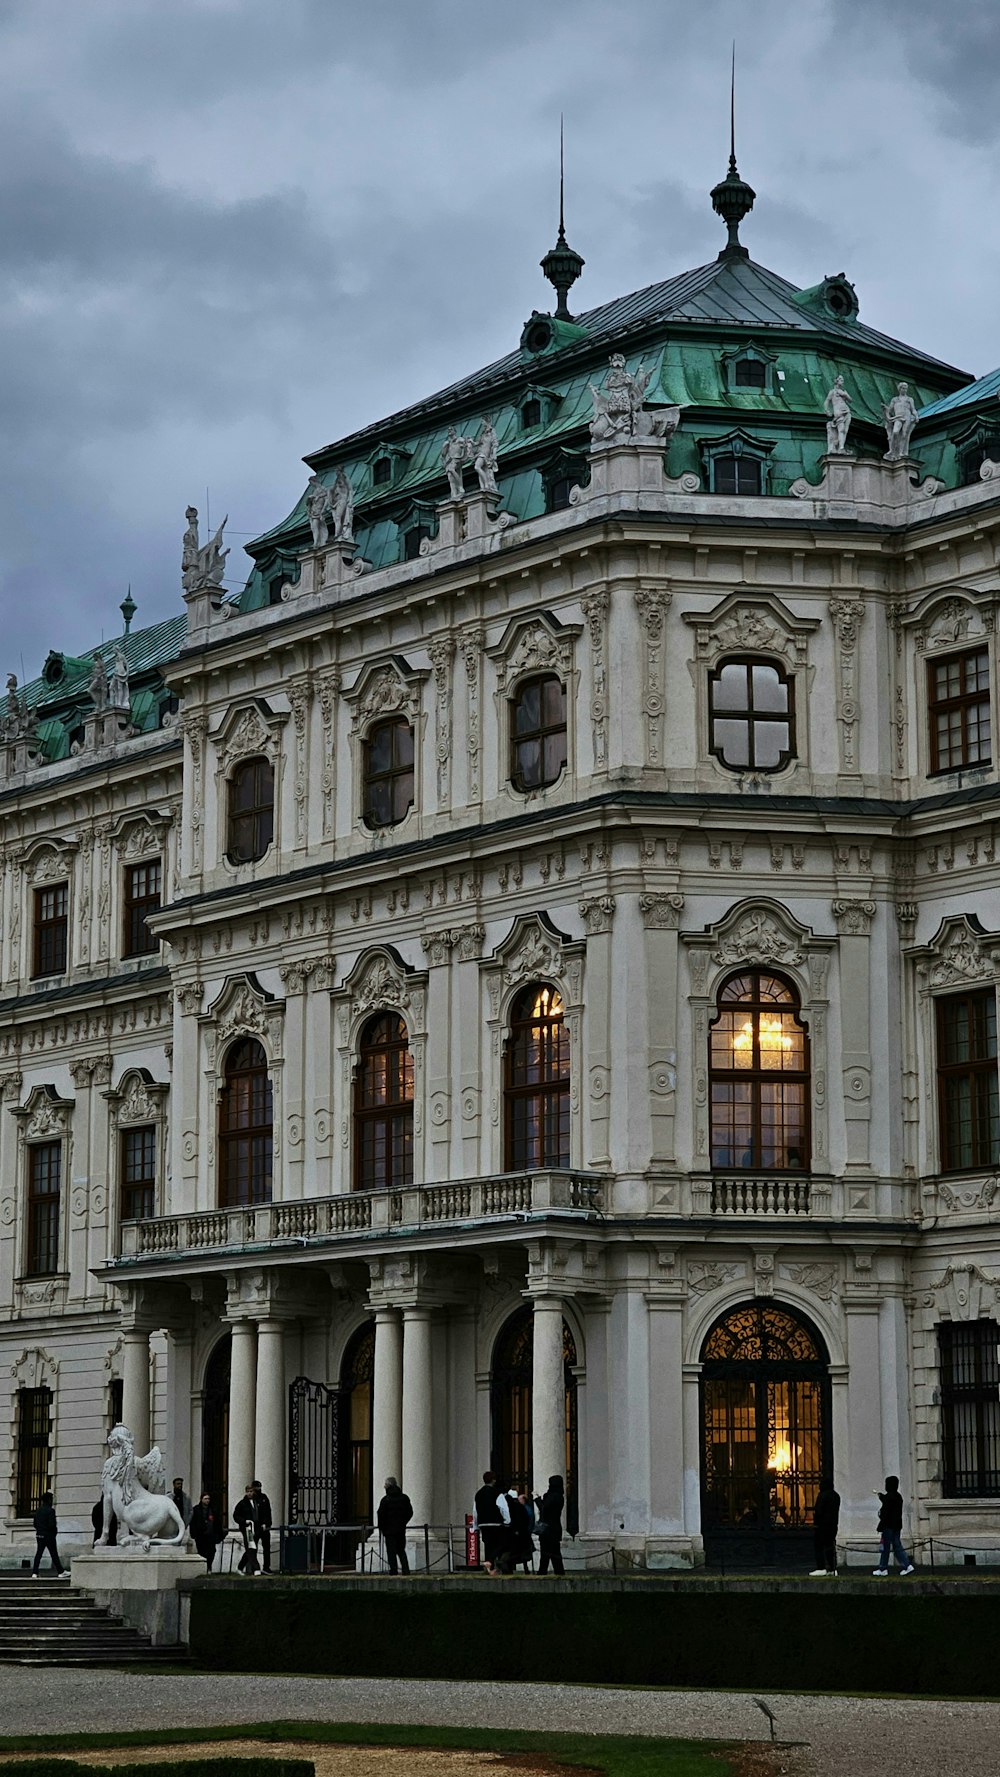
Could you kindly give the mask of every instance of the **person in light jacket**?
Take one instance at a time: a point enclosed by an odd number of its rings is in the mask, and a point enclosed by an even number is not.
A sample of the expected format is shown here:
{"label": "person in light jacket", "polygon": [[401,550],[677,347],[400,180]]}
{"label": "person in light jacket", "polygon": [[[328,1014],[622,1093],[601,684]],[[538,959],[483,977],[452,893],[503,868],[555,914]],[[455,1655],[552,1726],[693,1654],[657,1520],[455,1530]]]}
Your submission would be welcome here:
{"label": "person in light jacket", "polygon": [[547,1574],[551,1562],[553,1574],[561,1575],[565,1572],[561,1554],[562,1520],[565,1504],[565,1494],[563,1478],[557,1475],[549,1477],[547,1490],[541,1498],[536,1500],[536,1528],[540,1557],[538,1575]]}

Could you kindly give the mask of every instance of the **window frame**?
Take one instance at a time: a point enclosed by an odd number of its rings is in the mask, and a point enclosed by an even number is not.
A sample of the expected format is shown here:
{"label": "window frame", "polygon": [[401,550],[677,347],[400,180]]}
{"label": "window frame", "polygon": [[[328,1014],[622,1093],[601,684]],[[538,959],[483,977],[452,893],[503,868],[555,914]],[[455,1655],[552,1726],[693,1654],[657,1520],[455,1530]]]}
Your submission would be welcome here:
{"label": "window frame", "polygon": [[[124,874],[122,908],[122,958],[128,958],[159,954],[160,940],[149,931],[147,921],[149,914],[159,911],[162,905],[163,859],[159,853],[125,866]],[[137,873],[156,870],[156,884],[155,891],[148,888],[145,894],[138,895],[134,892]]]}
{"label": "window frame", "polygon": [[[217,1125],[218,1161],[218,1199],[220,1208],[247,1208],[269,1203],[273,1200],[274,1158],[274,1122],[273,1085],[267,1053],[258,1039],[243,1034],[232,1042],[222,1060]],[[255,1101],[256,1085],[263,1081],[266,1119],[230,1122],[232,1100],[237,1097],[236,1081],[249,1082],[242,1095],[249,1102],[251,1119],[257,1108]],[[245,1169],[249,1190],[241,1192],[239,1152],[242,1145],[248,1148],[248,1162]],[[244,1049],[249,1053],[256,1050],[261,1058],[244,1067],[237,1067],[236,1062]],[[258,1165],[257,1144],[265,1162],[262,1167]],[[257,1190],[258,1173],[262,1182]]]}
{"label": "window frame", "polygon": [[[563,990],[554,981],[538,979],[525,984],[514,997],[508,1010],[503,1048],[503,1167],[508,1172],[568,1169],[572,1163],[572,1039]],[[540,1077],[514,1080],[518,1041],[526,1037],[529,1044],[533,1030],[540,1030],[539,1058],[534,1064],[528,1047],[523,1071],[529,1076],[534,1066]],[[557,999],[560,1011],[554,1016],[549,1006],[541,1017],[532,1009],[544,993]],[[526,1127],[520,1130],[518,1107],[528,1105]],[[560,1072],[553,1071],[553,1064],[562,1067]],[[533,1129],[531,1106],[534,1102]]]}
{"label": "window frame", "polygon": [[[400,1190],[414,1185],[416,1062],[407,1023],[397,1012],[384,1008],[366,1019],[358,1032],[356,1058],[352,1081],[353,1189],[357,1191]],[[375,1069],[381,1057],[385,1082],[385,1096],[366,1099],[370,1081],[379,1086]],[[382,1133],[382,1166],[377,1165],[375,1157],[380,1129]],[[383,1025],[395,1031],[380,1041],[373,1040]]]}
{"label": "window frame", "polygon": [[[40,1505],[43,1493],[50,1490],[53,1447],[52,1433],[53,1427],[54,1392],[47,1384],[32,1388],[19,1387],[16,1391],[17,1416],[16,1421],[15,1518],[29,1519]],[[25,1427],[26,1407],[30,1399],[32,1409],[41,1407],[45,1416],[45,1434]],[[36,1486],[35,1452],[44,1452],[44,1480]]]}
{"label": "window frame", "polygon": [[[57,882],[36,884],[33,889],[33,914],[32,979],[36,980],[66,974],[69,961],[69,883],[67,878]],[[44,898],[48,896],[61,896],[60,910],[43,916]]]}
{"label": "window frame", "polygon": [[[370,723],[361,738],[361,820],[369,831],[379,832],[398,827],[415,806],[417,781],[416,771],[417,739],[415,723],[399,712]],[[392,763],[383,770],[372,770],[371,755],[374,738],[383,732],[392,732]],[[375,818],[372,808],[372,788],[388,783],[393,818],[383,821]],[[403,730],[409,735],[410,749],[409,761],[398,762],[396,738]],[[400,812],[397,803],[397,789],[408,777],[410,785],[409,800]]]}
{"label": "window frame", "polygon": [[[803,1016],[802,1000],[796,984],[783,972],[764,965],[741,967],[728,971],[715,990],[715,1016],[708,1021],[707,1036],[708,1110],[708,1144],[710,1171],[717,1175],[757,1175],[808,1179],[812,1169],[812,1064],[810,1030]],[[787,1161],[779,1165],[765,1165],[761,1086],[779,1083],[801,1087],[801,1160],[797,1166]],[[750,1160],[747,1164],[734,1160],[715,1162],[717,1144],[714,1089],[718,1083],[731,1084],[738,1081],[751,1087]],[[765,1012],[790,1014],[802,1035],[802,1067],[786,1069],[763,1068],[760,1064],[760,1018]],[[758,1064],[745,1069],[724,1069],[713,1065],[712,1034],[726,1013],[744,1007],[753,1025],[753,1051]],[[725,989],[745,977],[754,983],[754,992],[748,997],[724,1001]],[[764,979],[776,982],[789,995],[787,1001],[766,1001],[761,994],[760,984]]]}
{"label": "window frame", "polygon": [[[517,681],[507,698],[508,750],[508,783],[519,795],[530,795],[552,787],[568,772],[570,756],[569,703],[566,679],[555,672],[533,673]],[[564,758],[554,776],[540,778],[536,784],[522,781],[518,768],[518,750],[533,743],[540,747],[540,758],[544,761],[546,740],[561,734],[565,737]],[[520,733],[516,729],[516,712],[525,693],[537,686],[540,693],[540,712],[538,726]],[[544,688],[552,684],[558,685],[562,699],[562,722],[548,724],[544,719]]]}
{"label": "window frame", "polygon": [[[984,641],[969,647],[935,656],[927,662],[926,696],[927,705],[928,777],[941,776],[964,770],[989,769],[993,763],[993,744],[992,677],[989,644]],[[985,662],[986,684],[971,691],[964,690],[955,696],[938,696],[935,681],[935,674],[953,664],[970,662],[980,655]],[[941,749],[937,718],[957,710],[961,715],[961,758],[958,762],[941,763]],[[970,739],[968,717],[973,708],[981,710],[985,703],[989,740],[989,752],[985,758],[973,759],[967,757]]]}
{"label": "window frame", "polygon": [[[34,1279],[60,1275],[62,1222],[61,1210],[64,1145],[62,1137],[53,1140],[30,1142],[27,1147],[27,1173],[24,1277]],[[46,1155],[49,1161],[49,1174],[43,1180],[40,1175]]]}
{"label": "window frame", "polygon": [[[256,753],[237,762],[230,771],[226,779],[227,806],[226,859],[231,865],[239,867],[258,862],[264,857],[274,844],[276,824],[276,775],[273,761],[264,753]],[[238,781],[251,770],[254,774],[253,799],[247,808],[237,810],[233,804]],[[244,855],[238,851],[236,841],[237,827],[242,824],[248,824],[252,835],[251,844],[253,848]],[[262,800],[261,789],[269,774],[270,801]]]}
{"label": "window frame", "polygon": [[[127,1124],[119,1129],[119,1222],[149,1219],[156,1215],[159,1145],[159,1127],[156,1123]],[[129,1150],[137,1137],[142,1139],[142,1161],[149,1164],[140,1177],[130,1177],[131,1164]],[[135,1210],[131,1200],[141,1192],[146,1200],[145,1206]]]}
{"label": "window frame", "polygon": [[[936,1327],[940,1384],[942,1497],[956,1499],[983,1499],[1000,1497],[1000,1367],[997,1362],[997,1344],[1000,1339],[1000,1326],[991,1318],[965,1322],[942,1322]],[[962,1444],[969,1442],[968,1420],[963,1434],[956,1409],[970,1410],[973,1424],[972,1444],[979,1457],[974,1467],[960,1468],[957,1458]],[[969,1346],[964,1367],[967,1374],[971,1357],[972,1382],[956,1380],[961,1344]],[[974,1486],[961,1486],[959,1476],[974,1476]],[[996,1458],[991,1465],[986,1460],[987,1450]]]}
{"label": "window frame", "polygon": [[[996,1158],[985,1157],[989,1154],[989,1132],[982,1129],[982,1109],[974,1081],[992,1079],[994,1104],[1000,1118],[1000,1059],[997,1052],[997,997],[995,984],[935,996],[935,1069],[938,1115],[938,1171],[943,1174],[957,1174],[999,1164],[1000,1148]],[[975,1007],[977,1003],[985,1014],[984,1028],[987,1044],[989,1040],[989,1008],[992,1003],[993,1055],[987,1053],[958,1062],[944,1062],[944,1021],[950,1009],[964,1003]],[[948,1081],[963,1077],[971,1083],[970,1100],[972,1111],[972,1158],[952,1162],[952,1155],[957,1142],[948,1103]]]}
{"label": "window frame", "polygon": [[[749,771],[771,775],[779,773],[798,760],[798,747],[795,702],[795,676],[782,661],[768,655],[721,655],[709,669],[707,679],[708,751],[727,773],[741,773]],[[775,672],[787,692],[787,709],[783,712],[754,710],[752,669],[756,667],[765,667]],[[715,709],[714,687],[721,682],[723,670],[731,666],[744,667],[747,673],[748,701],[746,709],[725,711]],[[749,761],[742,764],[729,762],[724,758],[721,746],[715,742],[715,722],[726,719],[747,721]],[[786,724],[788,731],[788,748],[774,765],[756,763],[755,726],[759,724],[768,725]]]}

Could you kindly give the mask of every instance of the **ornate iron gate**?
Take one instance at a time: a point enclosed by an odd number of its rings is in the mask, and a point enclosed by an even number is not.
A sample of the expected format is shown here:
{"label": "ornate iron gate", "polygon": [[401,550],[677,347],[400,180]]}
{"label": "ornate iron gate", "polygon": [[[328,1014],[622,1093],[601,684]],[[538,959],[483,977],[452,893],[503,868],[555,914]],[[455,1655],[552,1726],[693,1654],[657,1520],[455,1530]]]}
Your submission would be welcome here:
{"label": "ornate iron gate", "polygon": [[289,1489],[288,1522],[293,1525],[327,1526],[341,1522],[339,1494],[339,1460],[343,1411],[343,1390],[299,1376],[290,1386],[289,1417]]}

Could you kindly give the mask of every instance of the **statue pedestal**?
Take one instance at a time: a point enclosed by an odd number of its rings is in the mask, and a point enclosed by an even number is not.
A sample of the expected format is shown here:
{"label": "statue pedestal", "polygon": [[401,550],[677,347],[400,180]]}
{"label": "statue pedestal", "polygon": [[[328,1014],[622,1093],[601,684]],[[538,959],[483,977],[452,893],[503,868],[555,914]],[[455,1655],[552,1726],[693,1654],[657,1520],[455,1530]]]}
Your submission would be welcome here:
{"label": "statue pedestal", "polygon": [[630,438],[592,445],[590,456],[591,479],[587,488],[583,489],[580,503],[587,499],[617,494],[660,493],[665,490],[664,461],[667,441],[663,438]]}
{"label": "statue pedestal", "polygon": [[794,498],[822,502],[831,519],[866,517],[878,521],[888,514],[903,513],[910,507],[932,497],[943,489],[944,483],[933,477],[926,477],[921,484],[914,481],[921,468],[913,459],[860,458],[847,453],[826,453],[820,460],[821,478],[817,485],[801,478],[792,483],[788,493]]}
{"label": "statue pedestal", "polygon": [[154,1645],[176,1645],[181,1639],[181,1602],[177,1589],[179,1583],[200,1577],[207,1569],[202,1557],[184,1547],[169,1546],[150,1548],[94,1548],[90,1553],[75,1557],[71,1564],[71,1586],[86,1590],[97,1604],[149,1636]]}

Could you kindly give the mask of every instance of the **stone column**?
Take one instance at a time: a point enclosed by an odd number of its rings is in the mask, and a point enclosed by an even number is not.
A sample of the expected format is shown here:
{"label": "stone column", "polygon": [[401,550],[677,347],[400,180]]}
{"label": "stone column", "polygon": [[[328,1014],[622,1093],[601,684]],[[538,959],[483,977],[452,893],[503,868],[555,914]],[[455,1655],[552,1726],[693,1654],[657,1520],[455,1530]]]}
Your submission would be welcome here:
{"label": "stone column", "polygon": [[284,1323],[276,1319],[265,1319],[258,1322],[254,1462],[253,1478],[258,1478],[271,1503],[274,1525],[284,1523],[286,1452],[286,1407]]}
{"label": "stone column", "polygon": [[136,1327],[123,1332],[122,1372],[123,1376],[123,1423],[132,1432],[137,1456],[144,1456],[150,1449],[150,1330]]}
{"label": "stone column", "polygon": [[[434,1444],[433,1435],[431,1323],[430,1309],[418,1306],[407,1306],[403,1311],[402,1385],[402,1467],[401,1484],[413,1504],[415,1525],[433,1521]],[[386,1477],[379,1475],[375,1479],[378,1485]]]}
{"label": "stone column", "polygon": [[651,1293],[647,1299],[649,1320],[650,1531],[654,1537],[681,1538],[684,1534],[683,1345],[683,1302]]}
{"label": "stone column", "polygon": [[228,1448],[228,1486],[230,1513],[241,1498],[245,1487],[254,1477],[257,1350],[256,1325],[253,1321],[240,1319],[232,1322],[232,1342]]}
{"label": "stone column", "polygon": [[373,1386],[373,1493],[376,1504],[381,1495],[385,1479],[391,1475],[400,1478],[402,1470],[402,1390],[403,1351],[402,1328],[398,1309],[382,1306],[376,1310]]}
{"label": "stone column", "polygon": [[563,1355],[563,1305],[561,1299],[548,1296],[533,1297],[532,1436],[532,1460],[534,1484],[537,1494],[544,1494],[550,1476],[558,1474],[565,1479],[566,1460],[565,1427],[565,1385]]}
{"label": "stone column", "polygon": [[170,1330],[167,1335],[167,1354],[166,1449],[168,1473],[182,1475],[192,1500],[197,1500],[201,1489],[200,1450],[195,1472],[192,1465],[191,1412],[193,1336],[190,1332]]}

